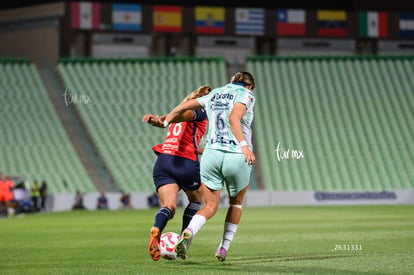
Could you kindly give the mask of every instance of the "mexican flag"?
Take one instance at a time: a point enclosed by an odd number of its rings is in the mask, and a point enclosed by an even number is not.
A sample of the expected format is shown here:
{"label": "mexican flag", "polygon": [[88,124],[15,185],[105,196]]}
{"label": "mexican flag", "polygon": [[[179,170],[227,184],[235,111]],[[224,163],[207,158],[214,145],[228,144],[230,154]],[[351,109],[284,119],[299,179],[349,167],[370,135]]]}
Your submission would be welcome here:
{"label": "mexican flag", "polygon": [[387,13],[383,12],[370,11],[368,12],[359,12],[359,35],[363,37],[381,37],[383,38],[388,36]]}

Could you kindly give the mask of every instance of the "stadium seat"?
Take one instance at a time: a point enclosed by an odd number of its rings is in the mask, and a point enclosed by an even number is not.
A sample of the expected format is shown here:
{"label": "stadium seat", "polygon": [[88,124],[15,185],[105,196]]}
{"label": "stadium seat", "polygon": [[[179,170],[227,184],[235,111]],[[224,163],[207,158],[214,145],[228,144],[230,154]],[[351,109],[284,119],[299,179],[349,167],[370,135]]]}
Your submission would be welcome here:
{"label": "stadium seat", "polygon": [[[36,67],[27,60],[6,60],[0,61],[0,99],[1,103],[0,136],[0,150],[1,154],[0,161],[1,172],[12,175],[21,175],[30,182],[35,180],[48,182],[49,193],[56,193],[73,192],[77,189],[87,192],[92,192],[96,190],[75,151],[61,123],[44,87]],[[63,183],[66,182],[67,188]]]}
{"label": "stadium seat", "polygon": [[61,60],[58,65],[58,70],[65,84],[74,93],[84,92],[93,100],[91,104],[76,104],[79,113],[103,160],[119,186],[126,192],[153,192],[152,168],[155,160],[155,155],[150,147],[163,142],[167,130],[152,127],[140,121],[145,113],[165,114],[178,104],[189,93],[201,85],[209,85],[213,87],[227,83],[227,78],[224,59],[212,58],[153,58],[151,59],[89,60]]}
{"label": "stadium seat", "polygon": [[[314,190],[367,190],[410,189],[414,188],[414,160],[410,152],[414,152],[414,138],[412,125],[414,125],[414,83],[413,78],[414,56],[374,57],[356,57],[250,57],[247,62],[247,69],[258,77],[256,115],[254,123],[254,133],[264,187],[269,190],[293,191]],[[279,143],[290,158],[278,161],[276,149]],[[303,150],[304,158],[292,160],[292,150]]]}

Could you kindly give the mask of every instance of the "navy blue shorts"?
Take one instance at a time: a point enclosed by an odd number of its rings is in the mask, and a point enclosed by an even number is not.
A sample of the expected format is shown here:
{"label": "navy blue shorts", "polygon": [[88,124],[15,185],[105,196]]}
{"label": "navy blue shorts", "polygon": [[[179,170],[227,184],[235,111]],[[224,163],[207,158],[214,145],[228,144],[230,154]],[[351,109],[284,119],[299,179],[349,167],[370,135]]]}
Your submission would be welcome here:
{"label": "navy blue shorts", "polygon": [[175,183],[182,189],[185,191],[188,190],[195,190],[199,189],[201,185],[200,172],[200,166],[198,161],[194,161],[186,158],[165,154],[159,154],[153,168],[153,177],[156,190],[161,186],[166,184]]}

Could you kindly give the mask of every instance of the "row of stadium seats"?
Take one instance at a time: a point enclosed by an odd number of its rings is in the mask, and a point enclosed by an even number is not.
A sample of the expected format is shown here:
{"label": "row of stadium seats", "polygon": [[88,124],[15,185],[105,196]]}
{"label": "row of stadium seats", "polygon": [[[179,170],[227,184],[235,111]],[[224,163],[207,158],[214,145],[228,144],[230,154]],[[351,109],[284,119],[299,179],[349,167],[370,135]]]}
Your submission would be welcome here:
{"label": "row of stadium seats", "polygon": [[27,60],[13,60],[1,59],[0,65],[0,172],[10,175],[21,175],[29,181],[39,180],[47,182],[51,193],[73,192],[78,189],[87,192],[97,191],[95,187],[89,178],[68,137],[47,94],[36,67]]}
{"label": "row of stadium seats", "polygon": [[[414,57],[385,57],[311,58],[287,58],[260,57],[248,59],[248,70],[253,72],[259,80],[255,124],[254,130],[264,185],[267,190],[366,190],[409,189],[414,188],[414,131]],[[286,157],[290,159],[280,159]]]}
{"label": "row of stadium seats", "polygon": [[[247,70],[253,72],[257,83],[254,127],[255,149],[258,159],[261,182],[266,190],[300,191],[309,190],[365,190],[414,189],[414,133],[411,127],[414,123],[414,57],[384,57],[252,57],[247,60]],[[150,147],[163,141],[166,131],[142,123],[141,118],[146,113],[165,114],[194,89],[201,85],[219,86],[229,81],[224,60],[215,58],[157,58],[151,59],[78,59],[61,59],[57,67],[68,92],[79,100],[84,96],[89,101],[78,101],[73,103],[102,158],[120,188],[128,192],[153,192],[152,169],[155,157]],[[96,190],[74,150],[61,124],[34,65],[25,60],[1,60],[0,67],[1,130],[0,135],[0,170],[24,175],[29,178],[49,181],[52,194],[79,189],[86,192]],[[68,186],[68,191],[60,184],[64,179]]]}
{"label": "row of stadium seats", "polygon": [[181,101],[186,95],[201,85],[217,86],[227,82],[226,68],[224,60],[215,58],[205,59],[197,59],[148,59],[126,60],[90,60],[86,62],[82,60],[62,60],[58,65],[58,70],[68,90],[73,94],[86,94],[92,101],[88,104],[75,104],[78,111],[102,157],[121,189],[128,191],[153,191],[152,168],[156,157],[150,147],[163,142],[167,130],[153,128],[140,121],[145,113],[165,114]]}

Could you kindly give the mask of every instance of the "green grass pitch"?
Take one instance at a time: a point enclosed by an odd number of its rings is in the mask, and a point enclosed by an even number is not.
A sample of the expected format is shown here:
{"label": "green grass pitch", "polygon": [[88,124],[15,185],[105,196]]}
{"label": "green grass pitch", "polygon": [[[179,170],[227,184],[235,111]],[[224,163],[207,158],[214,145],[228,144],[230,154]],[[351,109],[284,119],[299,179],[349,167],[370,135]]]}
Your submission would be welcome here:
{"label": "green grass pitch", "polygon": [[[400,274],[414,274],[414,205],[400,205],[398,206],[349,206],[244,208],[241,223],[225,262],[219,262],[213,257],[222,233],[225,209],[221,209],[197,234],[189,251],[189,258],[184,261],[180,259],[173,261],[161,260],[157,262],[152,261],[147,252],[148,237],[155,210],[83,211],[31,214],[24,217],[4,218],[0,219],[0,274],[187,274]],[[164,230],[178,232],[181,226],[182,208]]]}

